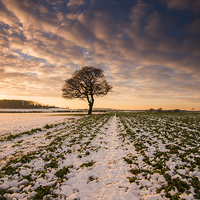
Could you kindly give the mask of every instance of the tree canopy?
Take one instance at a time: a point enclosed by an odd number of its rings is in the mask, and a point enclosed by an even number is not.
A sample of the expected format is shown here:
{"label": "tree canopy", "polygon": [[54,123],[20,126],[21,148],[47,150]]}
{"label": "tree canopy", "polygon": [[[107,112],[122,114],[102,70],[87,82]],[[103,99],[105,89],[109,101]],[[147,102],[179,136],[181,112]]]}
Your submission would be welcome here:
{"label": "tree canopy", "polygon": [[92,114],[92,110],[94,102],[94,96],[103,96],[107,94],[112,88],[112,86],[108,84],[105,78],[105,76],[102,69],[95,68],[90,66],[83,66],[81,69],[77,70],[73,73],[71,78],[65,80],[65,83],[62,88],[62,97],[66,99],[73,99],[77,98],[82,99],[87,99],[89,106],[88,114]]}

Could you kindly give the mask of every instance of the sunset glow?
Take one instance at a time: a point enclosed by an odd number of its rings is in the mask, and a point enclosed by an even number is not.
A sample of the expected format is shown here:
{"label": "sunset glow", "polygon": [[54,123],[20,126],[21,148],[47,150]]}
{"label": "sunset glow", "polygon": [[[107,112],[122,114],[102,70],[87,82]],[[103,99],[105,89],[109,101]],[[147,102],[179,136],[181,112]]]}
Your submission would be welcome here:
{"label": "sunset glow", "polygon": [[83,108],[89,107],[87,101],[62,99],[61,89],[65,79],[70,78],[72,73],[83,66],[92,66],[103,69],[107,80],[113,87],[112,92],[101,98],[95,98],[94,107],[99,108],[132,109],[136,110],[154,108],[173,109],[200,110],[200,0],[163,0],[159,1],[133,0],[117,0],[113,1],[101,0],[57,0],[53,1],[45,0],[0,0],[0,99],[20,99],[37,101],[43,104],[55,105],[60,107]]}

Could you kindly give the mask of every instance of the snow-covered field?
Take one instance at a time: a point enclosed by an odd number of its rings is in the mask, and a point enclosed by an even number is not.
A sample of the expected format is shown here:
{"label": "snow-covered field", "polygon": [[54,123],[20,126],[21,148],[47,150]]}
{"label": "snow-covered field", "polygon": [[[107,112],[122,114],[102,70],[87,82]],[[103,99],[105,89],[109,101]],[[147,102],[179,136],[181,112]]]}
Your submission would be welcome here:
{"label": "snow-covered field", "polygon": [[71,114],[69,113],[60,113],[61,116],[57,116],[60,114],[50,113],[0,113],[0,137],[1,135],[10,134],[15,134],[20,132],[27,131],[33,128],[36,128],[41,127],[47,124],[56,123],[64,121],[68,119],[70,117],[68,116],[63,116],[63,114]]}
{"label": "snow-covered field", "polygon": [[71,109],[59,108],[42,108],[34,109],[36,108],[32,109],[20,109],[4,108],[0,108],[0,113],[37,113],[35,112],[40,113],[45,113],[60,112],[69,112],[73,111]]}
{"label": "snow-covered field", "polygon": [[88,116],[80,119],[70,120],[62,123],[46,126],[40,129],[36,129],[19,134],[14,137],[5,137],[1,139],[0,146],[1,155],[0,165],[1,169],[0,178],[0,199],[65,199],[69,200],[79,199],[83,200],[90,199],[137,200],[182,199],[200,199],[200,144],[200,114],[160,114],[154,113],[150,114],[142,113],[112,113],[107,114]]}

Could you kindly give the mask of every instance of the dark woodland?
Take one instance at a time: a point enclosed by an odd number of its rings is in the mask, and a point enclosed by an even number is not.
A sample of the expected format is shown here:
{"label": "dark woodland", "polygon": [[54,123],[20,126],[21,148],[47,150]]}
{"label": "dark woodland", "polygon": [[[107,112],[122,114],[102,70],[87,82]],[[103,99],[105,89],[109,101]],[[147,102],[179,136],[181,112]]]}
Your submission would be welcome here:
{"label": "dark woodland", "polygon": [[26,109],[41,108],[50,108],[55,106],[52,106],[41,104],[37,102],[33,101],[22,100],[18,100],[2,99],[4,100],[0,100],[0,108],[11,108],[20,109],[18,108]]}

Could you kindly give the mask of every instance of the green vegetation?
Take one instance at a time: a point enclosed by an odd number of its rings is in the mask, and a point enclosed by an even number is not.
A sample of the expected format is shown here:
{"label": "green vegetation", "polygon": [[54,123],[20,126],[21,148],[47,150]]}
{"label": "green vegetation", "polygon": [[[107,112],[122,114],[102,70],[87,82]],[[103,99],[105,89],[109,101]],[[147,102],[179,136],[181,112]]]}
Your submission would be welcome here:
{"label": "green vegetation", "polygon": [[[26,131],[19,133],[15,134],[11,134],[5,137],[0,138],[0,142],[5,141],[11,141],[17,138],[21,137],[25,135],[33,135],[35,133],[43,131],[49,129],[56,127],[60,125],[64,125],[66,123],[60,123],[56,124],[46,124],[42,129],[40,128],[31,129],[30,131]],[[20,143],[23,141],[23,140],[19,141],[17,142]]]}
{"label": "green vegetation", "polygon": [[36,190],[37,194],[31,199],[36,200],[43,200],[46,195],[50,195],[51,194],[53,198],[57,198],[59,196],[55,194],[53,194],[51,188],[52,190],[52,186],[43,186],[45,187],[39,186]]}
{"label": "green vegetation", "polygon": [[[149,180],[154,174],[158,174],[164,177],[165,181],[166,181],[161,188],[156,191],[159,193],[164,192],[166,198],[175,199],[180,199],[180,195],[184,193],[189,195],[191,192],[191,188],[193,188],[195,192],[194,198],[199,199],[200,195],[200,183],[198,177],[191,176],[190,172],[194,172],[195,170],[199,170],[200,156],[200,133],[199,129],[200,125],[200,114],[196,113],[116,113],[120,120],[118,127],[120,131],[119,137],[122,141],[122,144],[128,141],[135,147],[135,151],[137,152],[138,156],[127,155],[124,159],[125,162],[131,166],[134,165],[130,172],[135,177],[127,177],[130,183],[134,183],[135,182],[139,184],[138,180],[141,175],[145,177]],[[169,192],[176,190],[179,192],[173,195]],[[136,158],[140,155],[142,158],[142,162]],[[174,175],[179,175],[175,179]]]}
{"label": "green vegetation", "polygon": [[59,177],[59,178],[62,182],[65,177],[66,180],[65,174],[66,176],[69,172],[70,174],[69,169],[69,168],[73,168],[73,166],[67,166],[69,167],[65,167],[62,169],[58,170],[55,174],[55,176]]}
{"label": "green vegetation", "polygon": [[88,182],[87,183],[94,181],[97,181],[98,183],[98,178],[99,177],[91,176],[88,178]]}
{"label": "green vegetation", "polygon": [[96,163],[93,161],[89,161],[89,162],[81,164],[80,167],[80,168],[87,167],[91,167]]}
{"label": "green vegetation", "polygon": [[[119,148],[125,152],[121,158],[117,160],[113,160],[109,167],[112,167],[118,161],[122,162],[127,168],[126,176],[128,184],[139,189],[137,191],[151,191],[151,187],[155,187],[153,192],[160,194],[163,198],[174,199],[182,199],[181,195],[193,195],[193,199],[200,199],[200,182],[199,178],[200,156],[200,114],[196,113],[116,113],[117,120],[117,130],[119,142],[116,151]],[[101,180],[101,178],[95,176],[93,169],[99,165],[98,161],[94,156],[96,152],[104,150],[109,151],[109,141],[106,139],[110,133],[110,119],[116,114],[114,113],[108,113],[89,116],[80,119],[58,124],[48,124],[40,129],[35,129],[12,136],[6,137],[1,139],[2,144],[6,145],[11,143],[12,148],[16,148],[17,151],[1,159],[0,179],[0,183],[16,181],[20,182],[18,193],[33,193],[32,199],[64,199],[64,196],[59,196],[59,189],[61,185],[67,183],[73,177],[77,178],[78,172],[89,171],[85,183],[92,184]],[[0,190],[0,199],[5,199],[6,195],[15,194],[8,189]],[[23,149],[29,141],[31,150]],[[42,185],[35,185],[38,179],[45,183]],[[29,135],[28,140],[24,137],[20,138],[24,135]],[[35,142],[35,140],[40,141],[40,143]],[[2,147],[1,152],[5,151]],[[122,185],[118,187],[124,188]]]}

